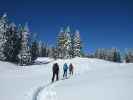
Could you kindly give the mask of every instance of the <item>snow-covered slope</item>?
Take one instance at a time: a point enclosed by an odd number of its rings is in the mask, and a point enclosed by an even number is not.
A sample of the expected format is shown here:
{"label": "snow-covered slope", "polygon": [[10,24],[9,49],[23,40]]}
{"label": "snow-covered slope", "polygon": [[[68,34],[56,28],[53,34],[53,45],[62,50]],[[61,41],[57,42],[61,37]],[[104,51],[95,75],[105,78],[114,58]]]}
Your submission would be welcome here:
{"label": "snow-covered slope", "polygon": [[[114,63],[102,60],[95,59],[81,58],[76,58],[68,60],[58,60],[54,61],[53,59],[45,58],[39,58],[36,62],[36,64],[31,66],[16,66],[16,65],[5,62],[0,62],[0,100],[133,100],[133,95],[132,97],[133,89],[133,64],[118,63]],[[62,80],[62,67],[65,62],[69,64],[69,63],[73,63],[75,70],[74,75],[68,79],[64,80]],[[52,84],[51,85],[52,70],[52,66],[54,62],[58,62],[60,67],[60,79],[59,81]]]}

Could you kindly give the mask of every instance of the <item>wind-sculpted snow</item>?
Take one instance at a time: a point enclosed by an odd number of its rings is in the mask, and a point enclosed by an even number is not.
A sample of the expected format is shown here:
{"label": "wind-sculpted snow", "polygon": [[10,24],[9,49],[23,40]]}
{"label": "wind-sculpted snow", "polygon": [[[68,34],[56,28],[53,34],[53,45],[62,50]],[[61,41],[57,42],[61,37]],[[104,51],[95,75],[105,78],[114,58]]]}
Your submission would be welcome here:
{"label": "wind-sculpted snow", "polygon": [[[59,59],[55,61],[53,59],[47,58],[38,58],[35,64],[30,66],[19,66],[9,63],[0,61],[0,100],[133,100],[133,95],[132,97],[133,89],[133,64],[119,63],[115,63],[107,61],[95,59],[81,58],[77,58],[65,60],[61,60]],[[74,75],[68,79],[62,80],[62,67],[65,62],[69,65],[71,62],[74,66]],[[52,70],[52,66],[55,62],[59,63],[60,69],[60,76],[59,78],[60,80],[52,84],[51,85]]]}

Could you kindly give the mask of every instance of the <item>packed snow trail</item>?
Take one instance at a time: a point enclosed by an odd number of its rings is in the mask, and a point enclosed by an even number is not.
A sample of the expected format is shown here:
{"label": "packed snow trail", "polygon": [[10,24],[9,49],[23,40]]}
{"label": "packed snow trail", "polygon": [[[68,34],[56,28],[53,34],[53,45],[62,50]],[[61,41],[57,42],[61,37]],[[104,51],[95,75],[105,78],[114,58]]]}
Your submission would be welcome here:
{"label": "packed snow trail", "polygon": [[[51,90],[54,88],[52,87],[54,87],[61,82],[65,82],[64,81],[69,79],[74,76],[69,76],[68,78],[64,79],[63,78],[59,80],[52,83],[46,84],[48,85],[41,86],[38,88],[37,89],[37,90],[33,96],[33,100],[53,100],[57,99],[56,95],[56,91]],[[43,94],[43,95],[42,96],[42,94]]]}
{"label": "packed snow trail", "polygon": [[38,87],[34,94],[33,95],[33,99],[31,100],[39,100],[37,98],[40,92],[45,88],[51,85],[49,84],[51,83],[47,84],[48,85]]}
{"label": "packed snow trail", "polygon": [[[53,89],[52,88],[56,85],[54,84],[58,84],[61,80],[62,82],[71,78],[72,77],[74,76],[72,75],[68,75],[68,77],[66,78],[62,78],[57,81],[51,82],[42,86],[38,87],[33,95],[33,99],[31,100],[42,100],[42,97],[43,99],[44,100],[54,100],[56,97],[56,92],[51,90]],[[43,94],[43,97],[41,95]]]}

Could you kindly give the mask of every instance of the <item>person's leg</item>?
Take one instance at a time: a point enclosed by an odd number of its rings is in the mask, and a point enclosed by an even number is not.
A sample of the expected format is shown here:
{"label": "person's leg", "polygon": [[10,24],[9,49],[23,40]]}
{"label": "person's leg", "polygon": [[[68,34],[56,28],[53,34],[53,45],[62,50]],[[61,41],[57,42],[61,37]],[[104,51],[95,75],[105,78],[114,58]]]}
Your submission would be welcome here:
{"label": "person's leg", "polygon": [[54,82],[55,74],[55,72],[53,72],[52,82]]}
{"label": "person's leg", "polygon": [[73,69],[72,71],[72,76],[73,74]]}
{"label": "person's leg", "polygon": [[67,69],[65,73],[66,79],[67,77]]}
{"label": "person's leg", "polygon": [[71,76],[71,70],[69,68],[69,73]]}
{"label": "person's leg", "polygon": [[72,75],[72,71],[70,71],[70,75]]}
{"label": "person's leg", "polygon": [[64,78],[66,75],[66,71],[64,69]]}
{"label": "person's leg", "polygon": [[56,74],[56,81],[58,81],[59,80],[58,71]]}
{"label": "person's leg", "polygon": [[63,79],[65,75],[65,69],[63,73]]}

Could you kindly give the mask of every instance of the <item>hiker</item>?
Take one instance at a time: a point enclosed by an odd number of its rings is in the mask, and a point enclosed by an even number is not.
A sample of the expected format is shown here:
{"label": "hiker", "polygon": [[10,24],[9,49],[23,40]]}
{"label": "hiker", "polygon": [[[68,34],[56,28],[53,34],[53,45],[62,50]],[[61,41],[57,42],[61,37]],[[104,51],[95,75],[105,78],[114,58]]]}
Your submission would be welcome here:
{"label": "hiker", "polygon": [[56,63],[54,64],[53,65],[52,71],[53,70],[52,82],[54,82],[54,79],[56,75],[56,81],[60,80],[59,79],[59,65]]}
{"label": "hiker", "polygon": [[72,75],[73,75],[73,68],[74,70],[72,63],[70,63],[69,68],[69,74]]}
{"label": "hiker", "polygon": [[63,78],[67,78],[67,75],[68,65],[65,63],[63,67],[64,72],[63,77]]}

